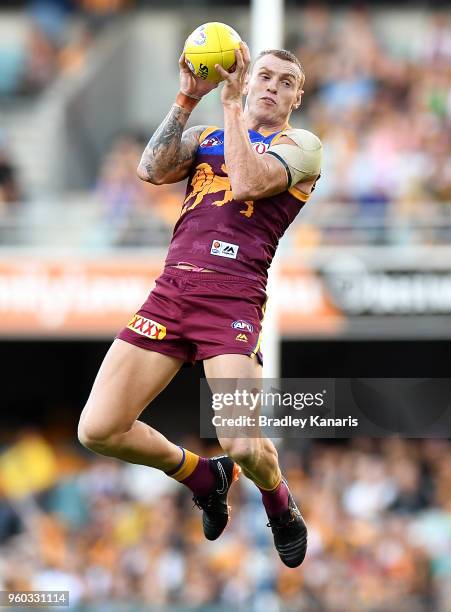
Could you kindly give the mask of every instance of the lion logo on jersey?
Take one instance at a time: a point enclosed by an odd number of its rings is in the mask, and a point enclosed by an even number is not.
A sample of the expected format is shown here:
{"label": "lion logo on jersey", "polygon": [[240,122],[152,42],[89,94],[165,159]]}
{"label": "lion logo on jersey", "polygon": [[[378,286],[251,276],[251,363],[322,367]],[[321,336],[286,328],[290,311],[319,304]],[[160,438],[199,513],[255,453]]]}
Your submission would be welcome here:
{"label": "lion logo on jersey", "polygon": [[194,241],[194,242],[190,250],[191,253],[196,254],[206,254],[207,252],[207,245],[198,241]]}
{"label": "lion logo on jersey", "polygon": [[[211,204],[219,207],[232,201],[233,197],[229,178],[216,175],[211,166],[207,163],[200,163],[197,167],[190,184],[192,188],[185,199],[183,205],[182,214],[193,209],[200,204],[206,195],[224,192],[222,199],[214,200]],[[246,200],[247,210],[239,211],[247,217],[251,216],[253,212],[253,202]],[[227,173],[224,163],[220,169],[225,173]],[[194,197],[194,201],[188,205],[188,204]]]}

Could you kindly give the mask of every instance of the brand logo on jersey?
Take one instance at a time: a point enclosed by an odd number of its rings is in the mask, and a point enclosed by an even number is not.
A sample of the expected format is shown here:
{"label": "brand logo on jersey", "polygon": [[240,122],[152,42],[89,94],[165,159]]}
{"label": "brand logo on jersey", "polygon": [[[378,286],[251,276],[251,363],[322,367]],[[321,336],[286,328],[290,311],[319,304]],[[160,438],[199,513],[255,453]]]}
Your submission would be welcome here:
{"label": "brand logo on jersey", "polygon": [[239,341],[247,343],[248,342],[248,338],[247,338],[246,334],[240,333],[236,336],[236,340]]}
{"label": "brand logo on jersey", "polygon": [[269,146],[269,145],[263,142],[254,142],[256,143],[252,143],[252,146],[257,153],[259,154],[263,154],[268,150]]}
{"label": "brand logo on jersey", "polygon": [[223,257],[236,259],[239,247],[238,245],[233,244],[217,240],[213,240],[211,248],[210,254]]}
{"label": "brand logo on jersey", "polygon": [[218,146],[223,144],[223,141],[219,138],[215,136],[214,136],[206,138],[200,145],[202,147],[209,147]]}
{"label": "brand logo on jersey", "polygon": [[232,328],[240,330],[245,330],[251,333],[252,333],[254,328],[252,324],[246,321],[242,320],[235,320],[231,325]]}
{"label": "brand logo on jersey", "polygon": [[162,340],[166,335],[166,327],[159,323],[150,319],[145,318],[138,314],[135,314],[130,321],[127,326],[127,328],[139,334],[152,339],[157,340]]}

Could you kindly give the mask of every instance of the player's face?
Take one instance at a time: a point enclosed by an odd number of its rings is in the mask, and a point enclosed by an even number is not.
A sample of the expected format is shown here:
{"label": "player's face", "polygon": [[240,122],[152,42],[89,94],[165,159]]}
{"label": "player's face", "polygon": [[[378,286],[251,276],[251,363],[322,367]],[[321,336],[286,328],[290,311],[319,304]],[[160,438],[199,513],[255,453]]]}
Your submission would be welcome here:
{"label": "player's face", "polygon": [[301,85],[303,77],[299,68],[296,64],[279,58],[273,55],[265,55],[256,62],[250,75],[247,85],[247,104],[252,113],[263,120],[267,117],[272,124],[275,120],[285,121],[293,110],[300,104],[302,93]]}

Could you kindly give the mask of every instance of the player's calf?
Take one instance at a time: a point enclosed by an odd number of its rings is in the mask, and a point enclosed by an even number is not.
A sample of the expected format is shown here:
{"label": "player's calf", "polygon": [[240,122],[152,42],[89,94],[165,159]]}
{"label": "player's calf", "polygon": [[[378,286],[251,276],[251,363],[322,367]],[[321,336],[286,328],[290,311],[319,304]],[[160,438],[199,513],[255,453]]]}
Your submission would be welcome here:
{"label": "player's calf", "polygon": [[228,456],[245,470],[252,473],[256,468],[262,456],[262,444],[260,438],[219,438],[219,442],[221,447]]}
{"label": "player's calf", "polygon": [[262,495],[262,501],[269,520],[268,525],[271,529],[273,534],[275,547],[283,563],[292,568],[299,566],[304,560],[307,547],[307,528],[285,481],[282,477],[278,463],[277,452],[272,442],[265,438],[221,438],[220,443],[229,456],[241,466],[245,475],[255,482]]}

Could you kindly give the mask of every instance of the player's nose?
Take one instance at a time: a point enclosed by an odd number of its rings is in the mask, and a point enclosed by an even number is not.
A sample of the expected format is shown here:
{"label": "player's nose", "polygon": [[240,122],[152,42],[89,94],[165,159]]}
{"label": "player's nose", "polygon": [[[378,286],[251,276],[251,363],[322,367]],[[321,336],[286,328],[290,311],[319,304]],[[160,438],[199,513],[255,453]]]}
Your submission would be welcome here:
{"label": "player's nose", "polygon": [[267,84],[267,90],[271,92],[272,93],[277,93],[277,87],[275,83],[270,82],[268,83]]}

